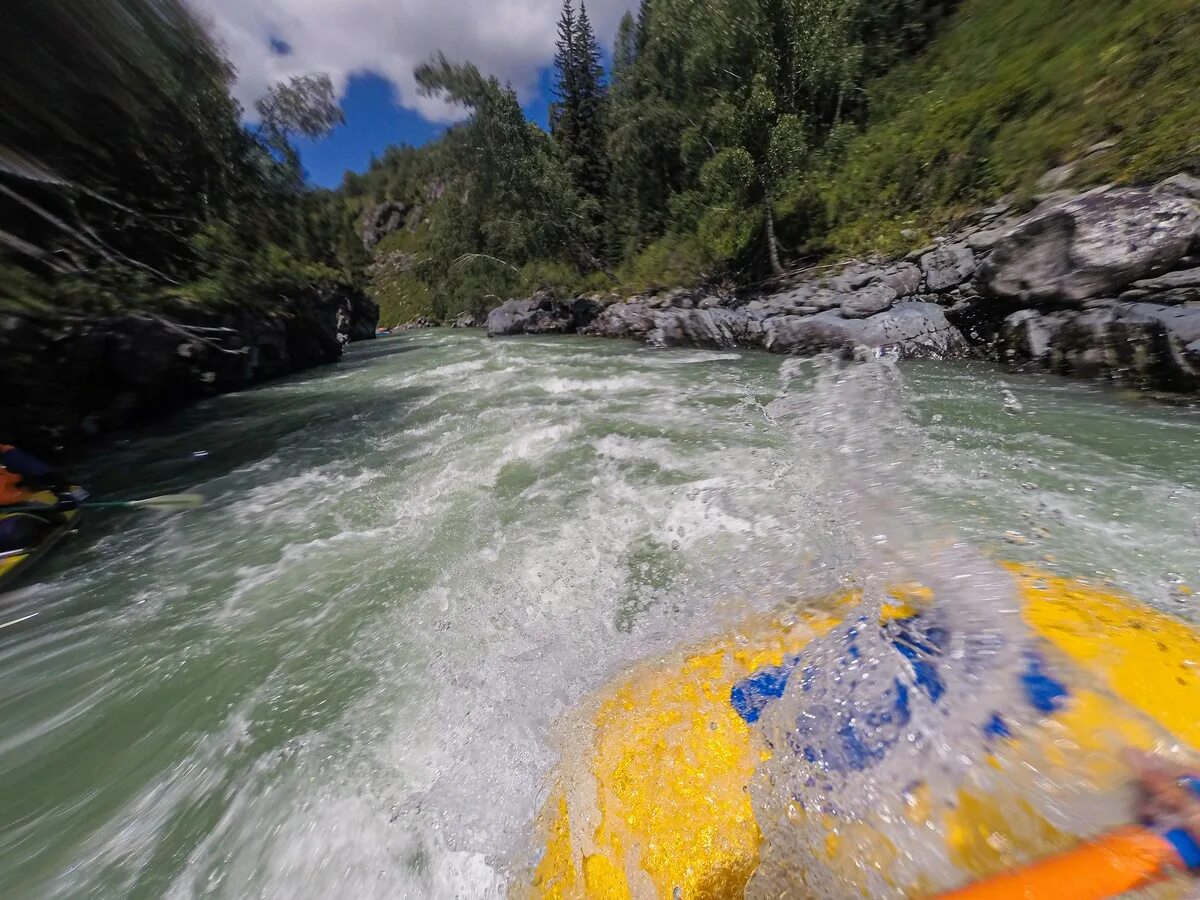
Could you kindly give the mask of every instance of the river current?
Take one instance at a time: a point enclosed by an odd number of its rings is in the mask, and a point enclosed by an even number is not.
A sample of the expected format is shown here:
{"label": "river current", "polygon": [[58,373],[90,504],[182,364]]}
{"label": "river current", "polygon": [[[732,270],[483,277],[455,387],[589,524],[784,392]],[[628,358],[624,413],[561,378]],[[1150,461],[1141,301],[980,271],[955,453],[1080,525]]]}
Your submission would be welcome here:
{"label": "river current", "polygon": [[745,614],[836,588],[885,540],[916,553],[928,534],[980,554],[1108,583],[1174,615],[1200,622],[1191,589],[1200,589],[1200,413],[1085,383],[1005,374],[984,364],[797,361],[748,352],[654,351],[631,343],[569,338],[487,340],[480,333],[434,329],[353,346],[340,365],[208,402],[87,456],[80,472],[97,498],[198,490],[210,500],[203,509],[177,515],[96,513],[17,591],[0,599],[3,622],[37,614],[0,631],[0,880],[6,897],[502,897],[537,857],[533,825],[560,753],[556,725],[591,693],[632,664],[713,634]]}

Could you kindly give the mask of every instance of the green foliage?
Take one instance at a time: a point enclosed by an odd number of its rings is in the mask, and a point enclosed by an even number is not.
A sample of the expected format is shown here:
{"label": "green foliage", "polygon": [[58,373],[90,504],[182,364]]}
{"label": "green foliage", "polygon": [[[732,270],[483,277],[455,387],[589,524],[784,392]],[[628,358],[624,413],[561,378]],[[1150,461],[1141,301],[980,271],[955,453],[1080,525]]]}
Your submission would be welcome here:
{"label": "green foliage", "polygon": [[411,273],[398,272],[389,274],[383,274],[373,279],[367,294],[381,306],[379,324],[384,327],[393,327],[423,316],[431,317],[435,314],[432,290],[429,285]]}
{"label": "green foliage", "polygon": [[[387,199],[418,206],[429,225],[382,243],[377,258],[399,251],[413,258],[411,276],[428,289],[421,309],[441,316],[547,286],[561,292],[609,289],[611,267],[621,290],[648,290],[719,276],[756,277],[785,258],[872,251],[898,254],[926,242],[932,231],[1005,192],[1031,198],[1038,177],[1052,166],[1074,162],[1073,183],[1142,180],[1200,167],[1200,93],[1194,90],[1193,48],[1200,43],[1200,8],[1187,0],[1067,0],[1051,6],[1030,0],[778,0],[643,0],[636,17],[625,15],[617,33],[609,88],[599,115],[590,118],[580,97],[604,95],[583,8],[566,4],[560,24],[557,90],[550,137],[525,121],[513,93],[474,69],[439,59],[417,71],[422,88],[465,106],[470,117],[428,148],[392,148],[362,176],[348,176],[341,192],[343,231],[353,230],[363,207]],[[603,184],[589,174],[602,170],[588,151],[603,148]],[[1116,142],[1107,152],[1087,153],[1100,140]],[[351,258],[343,248],[333,258],[342,266]]]}
{"label": "green foliage", "polygon": [[574,267],[562,262],[536,261],[522,266],[519,272],[515,290],[518,294],[527,295],[541,289],[549,289],[559,296],[568,296],[583,290],[583,281],[578,270]]}
{"label": "green foliage", "polygon": [[299,135],[312,139],[324,137],[335,127],[344,122],[344,115],[337,103],[330,76],[324,72],[297,76],[269,87],[268,94],[256,101],[255,107],[260,117],[263,130],[285,144],[290,135]]}
{"label": "green foliage", "polygon": [[688,235],[670,235],[654,242],[636,254],[617,271],[619,288],[622,292],[631,293],[693,285],[704,279],[711,271],[713,260],[696,237]]}
{"label": "green foliage", "polygon": [[514,92],[491,78],[484,78],[473,65],[454,65],[441,57],[417,69],[418,84],[423,92],[443,97],[470,110],[467,120],[450,131],[442,141],[441,152],[449,185],[430,213],[429,235],[419,273],[436,289],[434,309],[441,316],[448,310],[472,308],[483,300],[502,295],[517,283],[517,272],[524,264],[539,260],[567,262],[581,269],[591,263],[588,200],[580,196],[559,160],[548,135],[526,121]]}
{"label": "green foliage", "polygon": [[708,197],[714,203],[746,204],[751,201],[752,195],[758,183],[758,175],[754,160],[746,149],[739,147],[722,149],[703,165],[699,174],[700,183]]}
{"label": "green foliage", "polygon": [[[1004,193],[1032,196],[1037,179],[1050,167],[1076,162],[1071,184],[1149,180],[1200,166],[1200,147],[1195,126],[1200,119],[1200,93],[1195,90],[1195,48],[1200,40],[1200,8],[1188,0],[1068,0],[1050,5],[1031,0],[967,0],[951,26],[922,57],[868,86],[872,115],[868,128],[836,152],[825,152],[817,172],[830,231],[828,244],[839,252],[905,246],[895,235],[906,227],[922,231],[945,224],[970,207]],[[1117,144],[1106,152],[1088,156],[1087,147],[1109,138]]]}
{"label": "green foliage", "polygon": [[206,264],[200,278],[164,293],[204,305],[217,306],[226,305],[266,307],[290,296],[312,292],[324,293],[347,284],[344,273],[323,263],[298,257],[289,249],[271,243],[253,253],[247,253],[238,247],[238,235],[226,225],[217,224],[209,227],[194,240]]}
{"label": "green foliage", "polygon": [[7,106],[0,120],[0,214],[4,222],[0,264],[7,272],[4,293],[22,295],[2,302],[96,311],[137,308],[172,293],[219,302],[275,302],[280,295],[342,280],[333,246],[340,231],[338,196],[305,191],[298,159],[286,137],[291,133],[318,134],[340,117],[327,76],[304,76],[274,90],[263,103],[264,131],[251,133],[240,124],[241,110],[229,93],[233,72],[181,0],[44,0],[14,5],[0,31],[0,85]]}
{"label": "green foliage", "polygon": [[614,42],[612,69],[612,83],[619,83],[635,62],[637,53],[636,36],[636,21],[630,12],[626,11],[620,21],[616,38]]}
{"label": "green foliage", "polygon": [[588,254],[594,258],[601,252],[598,225],[600,214],[599,202],[606,192],[609,164],[605,144],[606,133],[607,93],[603,78],[599,48],[584,3],[576,14],[572,0],[564,0],[558,31],[555,60],[555,100],[550,109],[551,133],[575,190],[581,195],[580,211],[586,218],[587,227],[581,237],[588,243]]}

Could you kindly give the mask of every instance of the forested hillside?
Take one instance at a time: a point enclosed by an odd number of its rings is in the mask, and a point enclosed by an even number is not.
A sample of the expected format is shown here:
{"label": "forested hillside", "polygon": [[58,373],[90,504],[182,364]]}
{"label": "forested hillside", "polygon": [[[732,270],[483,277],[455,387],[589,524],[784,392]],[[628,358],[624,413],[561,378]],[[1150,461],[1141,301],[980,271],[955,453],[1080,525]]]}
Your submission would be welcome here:
{"label": "forested hillside", "polygon": [[596,35],[585,7],[569,0],[560,12],[549,129],[528,122],[514,91],[466,61],[431,55],[416,74],[420,90],[460,105],[466,117],[431,145],[389,148],[363,173],[348,173],[338,192],[307,187],[292,138],[323,136],[341,117],[329,79],[317,73],[274,86],[249,124],[229,92],[234,73],[180,0],[103,0],[83,6],[52,0],[23,6],[0,33],[0,83],[9,106],[0,130],[0,307],[7,310],[109,312],[164,303],[243,307],[306,291],[364,287],[383,305],[383,324],[489,308],[507,296],[536,290],[630,292],[709,280],[748,285],[801,263],[852,253],[908,251],[972,209],[1009,193],[1025,204],[1053,187],[1148,180],[1200,166],[1200,92],[1195,90],[1194,48],[1200,40],[1200,8],[1188,0],[877,0],[644,0],[613,35]]}
{"label": "forested hillside", "polygon": [[423,89],[462,104],[469,117],[432,146],[388,150],[365,174],[346,176],[344,230],[358,233],[386,200],[395,202],[368,272],[386,324],[489,306],[504,296],[536,289],[632,291],[712,279],[754,283],[793,264],[848,252],[910,250],[967,210],[1010,192],[1025,202],[1052,186],[1146,180],[1197,166],[1200,154],[1193,124],[1200,114],[1191,49],[1200,37],[1200,9],[1186,0],[1072,0],[1050,5],[1030,0],[844,2],[840,0],[647,0],[620,24],[607,71],[585,7],[563,6],[555,67],[557,95],[547,132],[525,120],[514,92],[464,62],[436,57],[417,73]]}
{"label": "forested hillside", "polygon": [[333,250],[340,227],[338,197],[306,189],[293,135],[320,136],[341,119],[328,76],[317,74],[277,85],[258,102],[259,125],[247,126],[229,91],[235,74],[181,0],[46,0],[16,5],[0,30],[0,90],[6,103],[0,133],[0,310],[95,314],[150,307],[162,302],[205,305],[271,304],[281,295],[347,281]]}

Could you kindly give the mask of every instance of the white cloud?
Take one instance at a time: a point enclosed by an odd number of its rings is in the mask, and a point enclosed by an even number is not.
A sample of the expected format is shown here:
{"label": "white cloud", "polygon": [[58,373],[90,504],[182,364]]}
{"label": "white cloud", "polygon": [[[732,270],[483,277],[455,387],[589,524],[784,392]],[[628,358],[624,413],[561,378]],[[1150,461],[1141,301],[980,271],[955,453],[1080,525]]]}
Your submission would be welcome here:
{"label": "white cloud", "polygon": [[[460,116],[456,110],[432,99],[418,96],[412,70],[440,50],[453,61],[472,61],[483,71],[512,83],[524,102],[536,93],[538,70],[552,62],[560,0],[191,0],[239,71],[235,94],[249,112],[270,83],[299,73],[328,71],[340,93],[353,74],[373,72],[391,81],[399,105],[415,110],[432,121],[450,121]],[[600,43],[610,45],[620,16],[633,0],[594,0],[587,7]],[[271,53],[272,39],[283,41],[292,49],[286,56]]]}

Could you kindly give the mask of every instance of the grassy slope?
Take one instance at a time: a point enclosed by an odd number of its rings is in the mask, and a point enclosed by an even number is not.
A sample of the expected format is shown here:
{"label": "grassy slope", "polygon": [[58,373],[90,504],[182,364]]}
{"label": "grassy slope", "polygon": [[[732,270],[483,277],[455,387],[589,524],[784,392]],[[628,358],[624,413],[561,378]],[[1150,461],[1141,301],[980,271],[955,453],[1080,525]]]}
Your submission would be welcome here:
{"label": "grassy slope", "polygon": [[[1013,191],[1020,198],[1031,198],[1037,179],[1051,167],[1079,160],[1070,184],[1147,181],[1185,170],[1200,171],[1200,4],[1189,0],[966,0],[948,28],[922,56],[869,86],[872,114],[867,130],[842,143],[807,187],[827,216],[829,246],[835,252],[896,251],[914,245],[970,207]],[[1084,159],[1087,147],[1108,138],[1117,141],[1114,149]]]}

